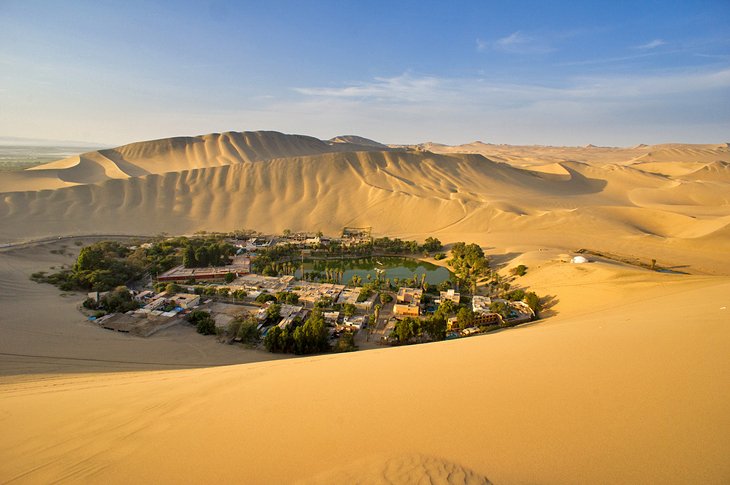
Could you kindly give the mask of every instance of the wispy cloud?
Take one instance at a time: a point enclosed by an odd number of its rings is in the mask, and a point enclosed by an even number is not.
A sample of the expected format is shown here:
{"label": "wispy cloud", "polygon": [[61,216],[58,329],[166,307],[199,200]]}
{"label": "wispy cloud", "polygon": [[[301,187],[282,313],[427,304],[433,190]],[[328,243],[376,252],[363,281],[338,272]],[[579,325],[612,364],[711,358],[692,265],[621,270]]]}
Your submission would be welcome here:
{"label": "wispy cloud", "polygon": [[309,96],[340,98],[354,98],[409,102],[420,102],[430,100],[434,92],[442,91],[444,80],[436,77],[414,77],[408,74],[404,74],[400,76],[388,78],[376,78],[372,81],[356,83],[342,87],[313,87],[307,88],[303,87],[293,88],[297,93]]}
{"label": "wispy cloud", "polygon": [[578,77],[565,80],[562,86],[554,87],[534,84],[506,83],[496,83],[484,78],[449,78],[429,76],[420,77],[407,73],[392,78],[379,78],[346,86],[334,87],[298,87],[293,89],[298,93],[310,97],[350,99],[365,101],[384,101],[396,103],[472,101],[496,102],[507,99],[524,102],[549,98],[578,100],[595,99],[618,99],[688,93],[713,89],[730,89],[730,68],[703,72],[682,72],[651,75]]}
{"label": "wispy cloud", "polygon": [[645,43],[634,47],[637,49],[644,50],[649,50],[654,49],[667,44],[664,40],[660,39],[655,39]]}
{"label": "wispy cloud", "polygon": [[482,51],[492,50],[520,54],[535,54],[546,53],[554,50],[545,39],[526,34],[520,30],[491,42],[478,38],[476,40],[476,45],[477,51],[484,52]]}
{"label": "wispy cloud", "polygon": [[730,99],[730,68],[696,72],[686,71],[655,74],[585,76],[568,78],[556,85],[496,82],[488,77],[469,78],[418,76],[411,73],[332,87],[299,87],[294,90],[300,97],[270,109],[277,114],[290,112],[293,118],[323,113],[321,123],[336,127],[338,122],[393,143],[396,132],[403,139],[424,139],[434,133],[451,140],[488,137],[497,142],[569,143],[572,139],[577,143],[626,144],[667,141],[668,137],[685,142],[689,136],[717,137],[730,126],[730,116],[717,107],[719,102]]}

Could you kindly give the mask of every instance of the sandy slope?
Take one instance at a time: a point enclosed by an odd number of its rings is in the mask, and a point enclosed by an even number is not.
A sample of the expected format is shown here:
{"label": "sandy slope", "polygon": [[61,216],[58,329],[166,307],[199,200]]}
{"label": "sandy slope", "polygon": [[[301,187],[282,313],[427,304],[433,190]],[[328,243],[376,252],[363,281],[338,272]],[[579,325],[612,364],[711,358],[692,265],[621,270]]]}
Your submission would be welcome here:
{"label": "sandy slope", "polygon": [[[28,279],[31,273],[74,263],[79,247],[69,241],[64,241],[18,250],[0,252],[0,306],[2,313],[0,320],[0,375],[19,377],[27,374],[130,370],[188,368],[265,360],[277,357],[269,353],[238,349],[218,344],[211,340],[199,338],[192,328],[177,327],[162,331],[152,339],[144,339],[102,330],[85,320],[76,308],[85,296],[76,294],[62,294],[53,286],[34,283]],[[85,244],[92,242],[92,237],[80,240]],[[67,254],[50,253],[61,250]]]}
{"label": "sandy slope", "polygon": [[[637,147],[632,149],[493,146],[427,147],[439,153],[378,147],[354,136],[330,141],[262,132],[160,140],[86,154],[0,180],[0,243],[73,233],[176,233],[249,227],[264,231],[304,229],[338,233],[343,225],[372,225],[377,234],[481,243],[504,272],[521,262],[530,268],[518,282],[548,297],[550,307],[541,323],[460,341],[338,355],[265,361],[270,355],[224,346],[181,327],[144,339],[116,335],[84,322],[74,308],[80,299],[28,281],[31,272],[72,261],[76,246],[64,241],[16,249],[0,248],[0,482],[43,483],[53,481],[198,483],[211,481],[257,483],[487,483],[587,483],[728,483],[730,479],[730,387],[730,304],[730,183],[727,145]],[[659,263],[690,274],[661,274],[604,260],[580,266],[568,264],[569,250],[585,247]],[[65,245],[70,255],[50,254]]]}
{"label": "sandy slope", "polygon": [[410,483],[425,476],[475,483],[487,476],[495,483],[726,483],[730,475],[730,419],[728,415],[730,368],[726,350],[730,347],[730,282],[727,278],[664,275],[603,263],[575,266],[528,252],[535,268],[530,283],[557,296],[562,313],[540,324],[470,339],[418,346],[207,369],[115,374],[88,374],[0,385],[0,423],[5,434],[0,444],[0,479],[36,483],[60,479],[112,483],[156,480],[190,483],[233,480],[248,483],[281,483],[302,479],[335,484],[356,476],[364,483]]}
{"label": "sandy slope", "polygon": [[200,230],[229,230],[246,227],[278,232],[286,228],[338,233],[343,225],[370,225],[377,234],[401,235],[423,233],[448,234],[475,233],[502,239],[511,233],[510,245],[524,241],[570,249],[586,246],[606,251],[618,244],[628,254],[669,266],[688,266],[698,272],[730,274],[730,264],[725,253],[730,220],[730,172],[727,146],[658,146],[631,149],[480,146],[498,150],[493,159],[510,152],[509,164],[493,161],[478,154],[455,153],[470,147],[441,147],[442,154],[403,149],[384,151],[371,147],[344,142],[324,142],[312,138],[267,132],[231,133],[145,142],[83,155],[21,172],[34,190],[20,190],[24,184],[14,180],[13,191],[0,194],[0,243],[59,234],[118,233],[185,233]]}

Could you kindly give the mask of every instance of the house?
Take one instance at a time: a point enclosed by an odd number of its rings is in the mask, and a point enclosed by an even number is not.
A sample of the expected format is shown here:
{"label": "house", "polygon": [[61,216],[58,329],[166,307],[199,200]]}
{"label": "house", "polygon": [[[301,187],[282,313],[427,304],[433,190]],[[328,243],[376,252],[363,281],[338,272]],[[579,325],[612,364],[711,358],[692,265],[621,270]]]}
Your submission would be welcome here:
{"label": "house", "polygon": [[450,290],[440,292],[440,296],[439,300],[434,303],[440,304],[447,300],[451,301],[458,305],[460,302],[460,294],[453,289],[448,289]]}
{"label": "house", "polygon": [[134,298],[137,301],[141,302],[145,302],[152,298],[155,294],[153,291],[149,290],[145,290],[135,295]]}
{"label": "house", "polygon": [[406,288],[404,287],[399,289],[397,296],[397,303],[409,303],[419,304],[423,294],[423,290],[419,288]]}
{"label": "house", "polygon": [[308,311],[302,306],[293,305],[285,304],[281,304],[280,315],[282,318],[278,325],[282,330],[290,326],[297,318],[303,322],[306,318]]}
{"label": "house", "polygon": [[478,295],[474,295],[472,298],[472,309],[475,314],[480,312],[483,313],[491,312],[490,308],[492,301],[491,297],[487,297]]}
{"label": "house", "polygon": [[501,325],[503,321],[501,316],[497,313],[491,312],[474,312],[474,321],[475,325],[480,326]]}
{"label": "house", "polygon": [[[498,314],[491,311],[491,307],[492,299],[489,297],[474,295],[472,298],[472,308],[475,320],[475,324],[479,326],[490,325],[498,325],[502,324],[502,317]],[[505,301],[503,300],[493,300],[495,301]]]}
{"label": "house", "polygon": [[394,314],[401,316],[420,316],[420,305],[412,304],[398,303],[394,305]]}
{"label": "house", "polygon": [[341,330],[345,329],[358,331],[364,326],[365,322],[365,317],[361,315],[357,316],[344,317],[342,325],[337,325],[336,330]]}
{"label": "house", "polygon": [[357,287],[353,288],[344,288],[341,292],[339,297],[336,302],[338,304],[344,304],[349,303],[354,305],[356,304],[362,290],[362,288]]}
{"label": "house", "polygon": [[183,293],[179,293],[170,298],[176,305],[184,309],[189,309],[199,305],[200,301],[200,296],[195,294]]}
{"label": "house", "polygon": [[362,311],[368,312],[372,311],[375,305],[379,298],[379,294],[375,291],[370,297],[363,301],[355,302],[354,304],[356,308]]}
{"label": "house", "polygon": [[323,312],[323,317],[325,321],[326,324],[331,325],[336,325],[339,319],[340,313],[339,311],[334,311],[330,312]]}

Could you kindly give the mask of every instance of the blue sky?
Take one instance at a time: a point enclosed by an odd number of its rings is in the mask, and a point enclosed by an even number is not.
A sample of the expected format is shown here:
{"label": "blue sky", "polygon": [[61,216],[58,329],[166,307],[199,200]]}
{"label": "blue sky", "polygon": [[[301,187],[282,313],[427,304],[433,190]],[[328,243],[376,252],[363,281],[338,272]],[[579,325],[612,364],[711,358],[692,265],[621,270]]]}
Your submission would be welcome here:
{"label": "blue sky", "polygon": [[68,1],[0,0],[0,136],[89,141],[114,145],[147,139],[225,131],[272,130],[329,138],[341,134],[357,134],[388,143],[440,142],[454,144],[479,140],[495,143],[571,145],[597,144],[625,146],[675,141],[705,143],[730,141],[730,1],[545,1],[525,2],[493,1],[262,1],[258,2]]}

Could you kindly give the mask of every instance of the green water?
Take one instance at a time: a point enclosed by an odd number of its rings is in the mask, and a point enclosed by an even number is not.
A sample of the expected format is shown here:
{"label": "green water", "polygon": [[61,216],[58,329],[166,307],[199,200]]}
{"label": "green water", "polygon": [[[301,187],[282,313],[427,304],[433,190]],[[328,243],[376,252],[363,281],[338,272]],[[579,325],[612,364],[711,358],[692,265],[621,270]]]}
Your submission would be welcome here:
{"label": "green water", "polygon": [[[390,279],[392,283],[396,277],[401,281],[411,279],[416,275],[419,279],[425,273],[428,284],[435,285],[449,279],[451,275],[448,269],[425,262],[409,258],[391,257],[374,257],[372,258],[333,260],[304,260],[304,269],[306,273],[318,272],[324,274],[327,269],[331,271],[343,271],[341,282],[344,284],[349,283],[354,275],[360,276],[363,283],[376,279],[377,275],[376,269],[382,270],[380,280]],[[301,278],[301,261],[299,261],[295,277]]]}

